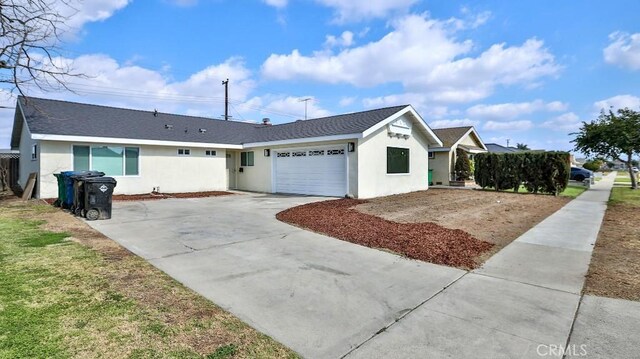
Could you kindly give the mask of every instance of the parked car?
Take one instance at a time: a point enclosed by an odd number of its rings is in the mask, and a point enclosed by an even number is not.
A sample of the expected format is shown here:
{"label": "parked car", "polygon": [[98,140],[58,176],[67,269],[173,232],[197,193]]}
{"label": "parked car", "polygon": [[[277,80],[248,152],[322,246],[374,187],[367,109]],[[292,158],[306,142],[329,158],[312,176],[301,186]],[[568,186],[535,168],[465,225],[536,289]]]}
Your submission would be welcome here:
{"label": "parked car", "polygon": [[639,170],[637,167],[632,167],[632,171],[636,173],[640,171]]}
{"label": "parked car", "polygon": [[573,180],[581,182],[585,180],[586,178],[590,178],[593,174],[593,172],[579,167],[571,167],[570,178],[570,180]]}

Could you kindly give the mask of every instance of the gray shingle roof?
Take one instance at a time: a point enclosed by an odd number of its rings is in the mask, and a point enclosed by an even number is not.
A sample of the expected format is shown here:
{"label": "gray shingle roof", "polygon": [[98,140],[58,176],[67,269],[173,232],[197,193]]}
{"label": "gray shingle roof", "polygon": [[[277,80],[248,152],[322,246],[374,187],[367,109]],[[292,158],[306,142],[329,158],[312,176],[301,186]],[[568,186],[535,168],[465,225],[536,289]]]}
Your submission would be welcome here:
{"label": "gray shingle roof", "polygon": [[489,153],[506,153],[521,152],[517,148],[501,146],[501,145],[493,143],[486,143],[485,145]]}
{"label": "gray shingle roof", "polygon": [[465,126],[463,127],[453,127],[449,128],[433,129],[433,131],[440,139],[443,143],[443,147],[450,147],[459,140],[465,134],[473,127],[469,126]]}
{"label": "gray shingle roof", "polygon": [[[159,113],[155,117],[152,111],[145,111],[28,97],[19,97],[31,133],[73,136],[102,137],[149,140],[228,144],[239,144],[360,133],[408,106],[398,106],[334,116],[269,126],[260,124],[218,120],[199,117]],[[172,125],[173,129],[166,129],[164,125]],[[199,132],[200,128],[207,129],[204,133]]]}

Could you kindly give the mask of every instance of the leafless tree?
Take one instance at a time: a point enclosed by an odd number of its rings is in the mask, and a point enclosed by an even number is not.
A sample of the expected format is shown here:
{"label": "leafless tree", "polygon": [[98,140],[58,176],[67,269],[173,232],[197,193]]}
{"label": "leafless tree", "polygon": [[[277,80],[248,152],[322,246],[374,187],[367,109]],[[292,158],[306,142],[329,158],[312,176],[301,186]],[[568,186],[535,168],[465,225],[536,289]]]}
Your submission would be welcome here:
{"label": "leafless tree", "polygon": [[8,177],[9,171],[8,167],[10,162],[9,159],[0,158],[0,191],[4,192],[8,189],[9,185],[9,179]]}
{"label": "leafless tree", "polygon": [[68,0],[0,0],[0,84],[5,84],[12,91],[24,95],[26,90],[34,87],[46,91],[64,89],[68,89],[66,83],[71,76],[79,76],[72,73],[69,63],[61,59],[59,46],[65,27],[65,22],[69,19],[62,12],[69,12],[74,9]]}

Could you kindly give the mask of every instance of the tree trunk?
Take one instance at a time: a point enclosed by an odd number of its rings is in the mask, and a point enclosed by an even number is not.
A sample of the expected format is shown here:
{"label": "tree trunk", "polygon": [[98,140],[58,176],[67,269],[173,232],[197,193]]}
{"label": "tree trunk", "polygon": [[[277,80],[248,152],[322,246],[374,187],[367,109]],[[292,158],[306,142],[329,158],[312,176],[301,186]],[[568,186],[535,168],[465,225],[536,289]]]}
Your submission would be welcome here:
{"label": "tree trunk", "polygon": [[632,155],[628,153],[628,157],[626,162],[627,164],[628,173],[629,173],[631,181],[631,188],[635,190],[636,189],[638,189],[638,183],[636,175],[633,170],[632,159]]}

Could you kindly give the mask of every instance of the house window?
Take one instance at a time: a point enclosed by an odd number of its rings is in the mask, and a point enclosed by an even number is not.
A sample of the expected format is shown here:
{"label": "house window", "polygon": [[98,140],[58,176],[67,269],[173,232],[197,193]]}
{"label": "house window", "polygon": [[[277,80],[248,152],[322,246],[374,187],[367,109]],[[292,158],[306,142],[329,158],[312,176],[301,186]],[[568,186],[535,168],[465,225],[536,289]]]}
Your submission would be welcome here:
{"label": "house window", "polygon": [[101,146],[73,146],[73,162],[75,171],[94,170],[103,172],[109,176],[134,176],[139,175],[139,147]]}
{"label": "house window", "polygon": [[177,151],[178,155],[183,156],[189,156],[190,154],[190,149],[180,148]]}
{"label": "house window", "polygon": [[428,154],[428,158],[431,159],[435,159],[435,152],[433,151],[429,151]]}
{"label": "house window", "polygon": [[31,157],[32,160],[36,160],[37,158],[38,145],[36,144],[34,144],[33,146],[32,144]]}
{"label": "house window", "polygon": [[216,156],[217,154],[215,150],[205,150],[205,155],[208,156]]}
{"label": "house window", "polygon": [[254,152],[252,151],[248,151],[250,152],[241,152],[241,166],[254,166]]}
{"label": "house window", "polygon": [[392,147],[387,147],[387,173],[390,174],[409,173],[409,149]]}

